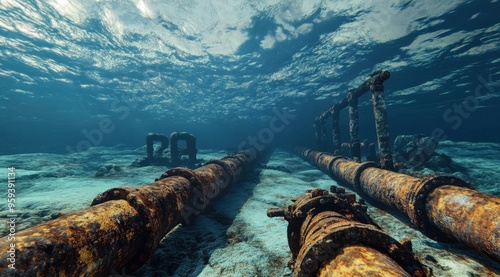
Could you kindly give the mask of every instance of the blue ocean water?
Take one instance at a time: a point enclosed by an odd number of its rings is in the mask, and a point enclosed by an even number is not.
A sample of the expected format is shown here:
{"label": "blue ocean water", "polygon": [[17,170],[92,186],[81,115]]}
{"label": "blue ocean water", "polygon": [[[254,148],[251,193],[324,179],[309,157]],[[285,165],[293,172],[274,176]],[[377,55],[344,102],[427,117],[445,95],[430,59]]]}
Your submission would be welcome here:
{"label": "blue ocean water", "polygon": [[[162,166],[130,167],[133,161],[143,157],[146,133],[188,132],[197,137],[198,158],[204,161],[220,158],[242,145],[259,144],[278,146],[315,145],[314,119],[344,97],[349,90],[358,86],[375,70],[389,70],[392,77],[384,83],[391,142],[399,135],[422,134],[440,139],[438,150],[459,165],[448,172],[472,183],[479,191],[500,196],[500,116],[500,25],[498,0],[454,1],[409,0],[371,1],[219,0],[173,1],[141,0],[0,0],[0,163],[2,167],[15,166],[18,173],[20,230],[88,206],[97,194],[110,188],[125,185],[138,187],[155,179],[166,169]],[[165,240],[154,255],[135,275],[145,276],[289,276],[286,222],[265,218],[265,208],[289,205],[289,199],[312,187],[328,188],[334,181],[298,158],[278,149],[257,179],[242,184],[198,219],[192,228],[176,229]],[[380,225],[398,239],[412,237],[417,256],[441,276],[500,276],[500,265],[463,245],[442,245],[432,241],[380,208],[369,207],[371,214]],[[360,98],[360,137],[375,143],[376,135],[371,101],[368,93]],[[342,140],[348,142],[348,115],[345,109],[340,116]],[[96,176],[100,169],[110,165],[121,168],[104,176]],[[427,175],[437,173],[424,170],[418,174]]]}
{"label": "blue ocean water", "polygon": [[[0,3],[0,125],[0,153],[52,152],[65,153],[77,150],[78,143],[85,139],[91,146],[111,146],[120,143],[139,145],[147,132],[170,133],[174,131],[186,131],[196,134],[200,147],[234,147],[269,124],[274,109],[287,109],[296,117],[283,133],[285,138],[304,145],[314,140],[313,119],[344,96],[348,90],[359,85],[372,72],[380,69],[392,71],[392,78],[386,82],[386,97],[391,135],[421,133],[430,135],[435,128],[442,128],[448,139],[459,141],[482,141],[499,142],[500,23],[496,11],[500,10],[499,1],[317,1],[171,1],[74,1],[70,0],[28,1],[5,0]],[[375,139],[369,96],[361,98],[361,137]],[[102,138],[88,139],[104,118],[113,124]],[[341,126],[347,131],[347,111]],[[84,150],[89,144],[82,144],[79,149]]]}

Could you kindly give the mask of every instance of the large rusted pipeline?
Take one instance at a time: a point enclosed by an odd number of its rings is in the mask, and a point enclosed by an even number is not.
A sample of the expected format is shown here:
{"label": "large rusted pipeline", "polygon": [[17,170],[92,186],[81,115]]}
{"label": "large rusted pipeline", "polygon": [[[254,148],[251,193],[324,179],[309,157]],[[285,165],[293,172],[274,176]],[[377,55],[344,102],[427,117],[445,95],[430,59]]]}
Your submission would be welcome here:
{"label": "large rusted pipeline", "polygon": [[342,248],[341,252],[333,259],[322,266],[318,274],[321,277],[344,277],[349,276],[364,277],[368,276],[401,277],[410,277],[411,275],[405,271],[393,260],[385,254],[370,247],[358,246],[349,246]]}
{"label": "large rusted pipeline", "polygon": [[[226,157],[221,160],[212,160],[196,170],[177,168],[169,170],[154,182],[139,188],[125,187],[111,189],[98,196],[93,202],[91,207],[79,211],[38,225],[16,233],[15,241],[9,241],[6,236],[0,239],[0,276],[107,276],[115,270],[119,272],[129,272],[138,268],[151,257],[162,238],[171,230],[180,223],[186,224],[207,205],[210,200],[218,195],[231,184],[237,182],[245,171],[260,154],[260,150],[250,149]],[[15,243],[15,270],[7,268],[10,243]]]}
{"label": "large rusted pipeline", "polygon": [[466,182],[454,177],[440,176],[430,176],[422,178],[418,178],[378,168],[371,162],[360,163],[338,156],[303,148],[297,148],[296,153],[329,175],[337,178],[351,185],[358,192],[405,214],[410,218],[413,224],[427,236],[435,240],[444,242],[451,241],[459,241],[491,257],[500,262],[500,197],[474,191]]}
{"label": "large rusted pipeline", "polygon": [[315,189],[296,199],[294,204],[289,206],[285,209],[268,209],[268,216],[282,216],[289,222],[288,229],[288,240],[292,256],[291,264],[295,276],[408,276],[425,276],[424,268],[411,252],[411,243],[408,239],[403,244],[398,242],[383,232],[371,219],[366,212],[366,206],[359,202],[355,202],[355,194],[345,194],[343,190],[332,186],[331,190],[333,194],[329,194],[327,190]]}

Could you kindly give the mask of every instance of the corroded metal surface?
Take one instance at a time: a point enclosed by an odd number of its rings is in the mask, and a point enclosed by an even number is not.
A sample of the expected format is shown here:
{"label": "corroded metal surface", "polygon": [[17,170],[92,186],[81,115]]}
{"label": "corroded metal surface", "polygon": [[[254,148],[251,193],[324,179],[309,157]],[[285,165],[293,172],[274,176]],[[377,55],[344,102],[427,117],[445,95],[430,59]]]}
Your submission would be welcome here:
{"label": "corroded metal surface", "polygon": [[317,276],[324,277],[343,277],[347,276],[352,277],[377,277],[381,276],[388,277],[410,277],[412,276],[408,273],[395,262],[386,255],[372,248],[359,246],[348,246],[343,248],[341,252],[333,259],[322,266]]}
{"label": "corroded metal surface", "polygon": [[147,232],[144,228],[145,222],[134,208],[125,201],[121,200],[109,202],[95,207],[88,208],[68,216],[64,216],[59,218],[16,233],[15,246],[16,261],[15,270],[7,269],[7,259],[5,255],[10,246],[10,242],[5,238],[0,239],[0,250],[2,256],[0,262],[0,275],[8,276],[104,276],[110,273],[111,269],[124,267],[127,261],[132,260],[138,253],[141,244],[147,242],[142,238],[147,238]]}
{"label": "corroded metal surface", "polygon": [[214,198],[220,195],[231,184],[237,182],[245,171],[260,153],[259,149],[249,149],[227,157],[221,160],[212,161],[195,170],[179,168],[169,170],[154,182],[139,188],[125,187],[111,189],[97,196],[90,207],[70,215],[64,216],[16,233],[15,247],[16,263],[15,271],[7,268],[8,251],[12,242],[6,237],[0,239],[0,275],[6,274],[10,276],[107,276],[115,270],[119,272],[130,272],[141,266],[154,252],[161,239],[171,230],[180,223],[187,224]]}
{"label": "corroded metal surface", "polygon": [[457,240],[463,241],[468,245],[490,256],[500,262],[500,198],[470,189],[448,185],[437,188],[431,192],[427,198],[427,202],[426,207],[427,215],[433,223],[441,230],[449,236]]}
{"label": "corroded metal surface", "polygon": [[463,242],[470,247],[488,255],[494,259],[500,261],[499,247],[500,227],[500,197],[484,194],[471,189],[469,184],[457,178],[449,176],[430,176],[418,178],[375,167],[373,163],[359,163],[337,156],[302,148],[297,148],[296,153],[331,176],[333,176],[354,187],[361,195],[369,197],[407,215],[415,226],[425,235],[435,240],[444,242],[455,241]]}
{"label": "corroded metal surface", "polygon": [[[283,216],[289,223],[287,232],[289,245],[292,255],[291,265],[295,276],[333,276],[328,274],[334,270],[338,276],[361,276],[356,274],[362,271],[370,276],[383,276],[384,269],[390,272],[402,272],[406,274],[397,276],[426,276],[423,266],[413,255],[409,249],[386,234],[373,222],[366,212],[366,206],[360,202],[356,202],[354,194],[346,194],[341,188],[331,187],[332,195],[325,190],[317,189],[308,192],[304,195],[295,199],[295,203],[282,210],[274,209],[268,211],[268,216]],[[365,266],[365,269],[356,268],[348,265],[344,266],[330,261],[337,260],[353,260]],[[364,255],[350,251],[359,248]],[[371,272],[376,275],[367,274]]]}
{"label": "corroded metal surface", "polygon": [[[336,154],[340,153],[341,147],[339,121],[339,112],[344,108],[349,106],[349,130],[351,139],[350,144],[350,148],[353,159],[359,161],[361,153],[360,152],[358,108],[358,98],[368,91],[372,92],[372,101],[375,118],[376,130],[380,156],[381,167],[386,169],[393,170],[392,153],[390,147],[389,134],[389,130],[387,122],[387,113],[384,95],[384,88],[383,83],[390,78],[390,71],[374,71],[366,81],[356,88],[349,91],[348,95],[318,117],[316,123],[325,121],[327,117],[332,116],[333,131],[332,129],[333,148],[332,152]],[[375,160],[372,156],[369,160]]]}
{"label": "corroded metal surface", "polygon": [[372,103],[374,111],[375,120],[377,137],[380,155],[380,163],[382,168],[390,170],[393,170],[393,166],[392,153],[390,147],[389,130],[387,120],[387,114],[385,101],[384,96],[384,91],[383,82],[391,77],[389,71],[379,71],[372,73],[370,80],[373,82],[370,85],[370,89],[372,93]]}

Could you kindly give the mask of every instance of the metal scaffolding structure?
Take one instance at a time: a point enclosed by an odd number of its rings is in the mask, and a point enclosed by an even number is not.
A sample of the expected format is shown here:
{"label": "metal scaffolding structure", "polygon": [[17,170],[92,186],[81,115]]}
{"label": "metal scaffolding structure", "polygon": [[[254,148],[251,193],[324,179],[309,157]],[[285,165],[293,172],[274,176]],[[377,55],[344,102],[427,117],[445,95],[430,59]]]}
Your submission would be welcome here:
{"label": "metal scaffolding structure", "polygon": [[360,161],[361,157],[359,130],[358,99],[367,92],[371,90],[372,98],[372,103],[374,112],[377,137],[381,167],[390,170],[394,169],[389,133],[383,83],[391,77],[389,71],[376,71],[371,74],[368,79],[355,89],[350,90],[345,98],[320,115],[315,121],[316,129],[316,143],[319,150],[326,151],[326,128],[324,123],[327,118],[331,116],[333,127],[332,135],[333,143],[333,153],[338,153],[341,149],[339,118],[339,112],[347,106],[349,110],[349,122],[350,148],[353,159]]}

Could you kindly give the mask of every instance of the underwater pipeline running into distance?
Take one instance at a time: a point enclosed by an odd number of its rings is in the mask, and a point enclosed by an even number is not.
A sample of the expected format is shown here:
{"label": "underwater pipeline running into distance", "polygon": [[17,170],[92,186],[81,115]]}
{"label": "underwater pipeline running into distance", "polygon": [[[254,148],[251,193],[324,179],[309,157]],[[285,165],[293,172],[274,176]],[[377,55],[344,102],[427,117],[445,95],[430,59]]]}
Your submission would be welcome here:
{"label": "underwater pipeline running into distance", "polygon": [[207,161],[204,166],[192,170],[185,168],[174,168],[167,171],[154,182],[138,188],[130,187],[113,188],[97,196],[90,207],[29,228],[16,233],[15,247],[16,251],[16,260],[15,269],[7,268],[8,252],[11,243],[6,237],[0,238],[0,276],[108,276],[114,272],[131,272],[139,268],[152,256],[163,237],[178,224],[187,224],[208,205],[209,201],[219,195],[231,185],[239,182],[244,174],[250,170],[253,164],[262,154],[263,149],[251,148],[223,158],[224,159]]}
{"label": "underwater pipeline running into distance", "polygon": [[330,176],[350,185],[363,197],[367,197],[384,204],[408,216],[416,227],[429,238],[442,242],[459,241],[476,250],[489,256],[500,263],[500,197],[479,192],[470,187],[470,185],[458,178],[443,176],[430,176],[419,178],[378,168],[375,162],[356,162],[341,156],[334,156],[327,153],[304,148],[295,148],[295,153]]}

